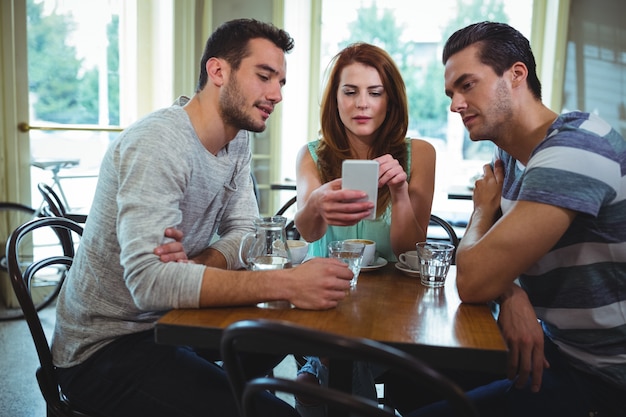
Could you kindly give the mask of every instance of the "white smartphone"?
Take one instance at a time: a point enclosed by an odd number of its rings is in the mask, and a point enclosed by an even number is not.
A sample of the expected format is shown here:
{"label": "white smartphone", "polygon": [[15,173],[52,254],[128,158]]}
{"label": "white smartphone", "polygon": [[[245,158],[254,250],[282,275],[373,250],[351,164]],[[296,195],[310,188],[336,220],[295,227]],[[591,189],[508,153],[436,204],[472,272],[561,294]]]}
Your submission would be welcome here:
{"label": "white smartphone", "polygon": [[371,201],[374,205],[372,212],[366,219],[373,220],[376,218],[376,210],[378,187],[378,182],[379,162],[371,160],[344,160],[342,164],[342,189],[360,190],[367,193],[367,198],[362,201]]}

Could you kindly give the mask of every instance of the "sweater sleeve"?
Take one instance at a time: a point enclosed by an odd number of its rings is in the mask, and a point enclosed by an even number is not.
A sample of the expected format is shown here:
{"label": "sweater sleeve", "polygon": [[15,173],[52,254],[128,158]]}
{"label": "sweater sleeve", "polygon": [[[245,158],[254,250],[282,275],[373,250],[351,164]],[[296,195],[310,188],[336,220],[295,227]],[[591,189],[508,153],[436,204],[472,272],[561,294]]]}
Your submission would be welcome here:
{"label": "sweater sleeve", "polygon": [[[197,221],[201,213],[210,214],[212,210],[207,210],[200,195],[190,198],[193,189],[194,161],[187,156],[196,152],[192,141],[186,140],[190,133],[183,117],[177,117],[164,113],[161,121],[141,124],[120,142],[113,161],[117,190],[115,194],[117,211],[116,234],[120,249],[120,263],[124,271],[124,280],[135,304],[140,310],[150,311],[184,307],[198,307],[200,290],[204,267],[200,265],[177,263],[163,263],[152,251],[165,241],[164,230],[168,227],[175,227],[182,230],[186,240],[200,246],[208,238],[211,225]],[[176,141],[178,146],[172,146],[172,141]]]}
{"label": "sweater sleeve", "polygon": [[220,218],[217,234],[219,238],[212,243],[211,247],[219,251],[225,256],[229,269],[237,269],[245,267],[239,256],[239,249],[241,241],[244,235],[254,231],[253,222],[259,215],[259,209],[255,195],[250,171],[251,161],[251,152],[249,146],[248,132],[241,131],[228,147],[228,155],[237,161],[230,189],[232,194],[223,208],[223,214]]}

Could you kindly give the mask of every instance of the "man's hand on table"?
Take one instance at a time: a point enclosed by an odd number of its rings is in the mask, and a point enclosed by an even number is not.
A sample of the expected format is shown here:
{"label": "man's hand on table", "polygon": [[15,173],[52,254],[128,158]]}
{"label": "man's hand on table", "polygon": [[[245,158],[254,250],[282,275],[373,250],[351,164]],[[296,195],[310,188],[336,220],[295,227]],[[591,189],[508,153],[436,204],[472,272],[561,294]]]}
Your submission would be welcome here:
{"label": "man's hand on table", "polygon": [[[285,289],[288,293],[288,299],[295,306],[302,309],[328,309],[336,307],[339,302],[344,299],[350,287],[350,281],[353,274],[346,264],[338,260],[325,258],[313,258],[296,267],[284,271],[288,274],[288,279],[284,281]],[[158,256],[162,262],[185,262],[206,264],[201,257],[188,259],[181,242],[184,233],[174,228],[167,228],[164,235],[175,240],[161,245],[154,249],[154,253]]]}
{"label": "man's hand on table", "polygon": [[325,258],[313,258],[295,267],[285,270],[290,275],[288,283],[289,287],[289,296],[287,297],[292,304],[301,309],[328,309],[336,307],[339,301],[343,300],[348,292],[353,274],[346,264],[335,259]]}

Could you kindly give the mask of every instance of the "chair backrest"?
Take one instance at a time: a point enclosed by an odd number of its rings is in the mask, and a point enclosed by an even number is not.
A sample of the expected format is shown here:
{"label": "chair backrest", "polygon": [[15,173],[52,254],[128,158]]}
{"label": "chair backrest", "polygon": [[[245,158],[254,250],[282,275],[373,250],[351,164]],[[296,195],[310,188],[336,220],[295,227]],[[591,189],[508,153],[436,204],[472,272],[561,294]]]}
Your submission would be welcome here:
{"label": "chair backrest", "polygon": [[[300,239],[300,234],[295,226],[295,222],[292,218],[291,220],[287,222],[285,229],[286,229],[287,236],[289,239],[293,239],[297,240]],[[284,215],[287,210],[296,203],[296,195],[289,200],[277,211],[275,215],[278,216]]]}
{"label": "chair backrest", "polygon": [[[44,200],[40,216],[49,216],[64,217],[78,223],[85,223],[87,216],[80,214],[69,213],[61,199],[55,191],[48,184],[41,182],[37,186]],[[69,246],[74,246],[74,242],[72,238],[72,234],[67,230],[60,228],[55,228],[54,230],[65,250]]]}
{"label": "chair backrest", "polygon": [[[312,355],[342,360],[373,362],[382,365],[389,369],[402,373],[415,380],[416,390],[422,387],[427,387],[447,399],[459,414],[465,416],[477,416],[475,408],[458,386],[438,372],[417,358],[391,346],[367,339],[347,337],[315,330],[285,322],[259,319],[261,320],[245,320],[231,324],[223,332],[221,343],[222,360],[235,396],[244,412],[244,401],[243,397],[248,381],[240,357],[240,352],[270,353],[276,355],[294,354],[299,355]],[[336,394],[329,394],[329,399]],[[326,395],[320,391],[318,395]],[[323,388],[328,391],[333,388]],[[263,384],[262,380],[256,384]]]}
{"label": "chair backrest", "polygon": [[78,223],[85,223],[88,215],[67,212],[68,211],[58,194],[46,183],[38,183],[38,189],[44,199],[45,205],[43,215],[51,216],[64,217],[68,218]]}
{"label": "chair backrest", "polygon": [[272,377],[261,377],[249,380],[245,385],[242,396],[242,405],[243,417],[251,417],[255,416],[254,402],[255,396],[261,392],[268,390],[272,392],[280,392],[303,396],[305,396],[326,404],[331,408],[341,410],[347,413],[350,412],[361,417],[396,417],[395,411],[385,408],[379,408],[379,402],[356,396],[345,392],[295,380]]}
{"label": "chair backrest", "polygon": [[73,410],[60,391],[55,372],[49,343],[40,320],[38,313],[32,298],[30,284],[34,276],[45,267],[58,266],[70,269],[74,255],[74,245],[63,246],[63,255],[55,255],[35,261],[26,267],[21,264],[20,242],[35,230],[42,228],[52,228],[56,231],[62,230],[70,234],[75,233],[82,236],[83,227],[71,220],[63,217],[42,217],[30,221],[16,228],[9,237],[6,248],[6,255],[10,280],[32,336],[41,365],[37,371],[37,379],[48,409],[54,416],[85,416],[85,414]]}
{"label": "chair backrest", "polygon": [[38,183],[38,188],[46,204],[49,211],[48,215],[60,217],[65,217],[67,211],[65,206],[56,192],[50,186],[45,183]]}
{"label": "chair backrest", "polygon": [[[287,232],[287,238],[296,240],[300,239],[300,232],[296,229],[296,225],[293,219],[290,219],[285,227],[285,231]],[[296,196],[294,195],[276,212],[276,216],[280,216],[284,215],[287,210],[296,203]]]}
{"label": "chair backrest", "polygon": [[[447,235],[449,242],[454,245],[456,251],[458,247],[460,240],[456,232],[450,223],[438,216],[431,214],[429,224],[443,229]],[[456,252],[453,257],[452,263],[455,264]],[[430,240],[433,239],[427,235],[427,239]],[[436,238],[432,240],[440,240]]]}

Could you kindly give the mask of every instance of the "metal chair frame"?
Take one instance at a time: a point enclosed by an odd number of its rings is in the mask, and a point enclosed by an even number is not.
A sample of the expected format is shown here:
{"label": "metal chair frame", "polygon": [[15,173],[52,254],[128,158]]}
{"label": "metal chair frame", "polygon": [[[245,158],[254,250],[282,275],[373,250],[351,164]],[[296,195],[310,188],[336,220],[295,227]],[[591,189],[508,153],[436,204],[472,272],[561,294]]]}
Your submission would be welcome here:
{"label": "metal chair frame", "polygon": [[[43,396],[46,402],[47,416],[64,417],[96,417],[91,414],[86,414],[75,409],[61,391],[58,382],[49,343],[45,333],[31,295],[30,283],[34,275],[42,269],[52,266],[62,266],[69,269],[73,261],[74,253],[73,241],[66,238],[74,233],[82,236],[83,228],[77,223],[67,218],[54,216],[38,218],[21,225],[14,230],[7,240],[6,255],[10,280],[29,328],[41,364],[35,373]],[[21,241],[34,230],[47,227],[52,228],[62,240],[63,255],[57,255],[41,259],[25,267],[20,264],[19,250]]]}
{"label": "metal chair frame", "polygon": [[439,226],[444,229],[448,236],[449,242],[455,246],[455,252],[452,259],[452,265],[456,264],[455,257],[456,259],[456,250],[460,242],[460,239],[451,224],[446,221],[438,216],[431,214],[429,224]]}
{"label": "metal chair frame", "polygon": [[68,218],[78,223],[86,223],[87,215],[68,212],[68,208],[52,187],[45,183],[39,183],[37,187],[46,203],[43,208],[44,211],[49,211],[46,215],[49,215]]}
{"label": "metal chair frame", "polygon": [[[288,221],[285,227],[286,232],[289,239],[293,239],[297,240],[300,239],[300,234],[295,226],[295,221],[292,219]],[[289,200],[276,212],[275,216],[281,216],[292,206],[296,203],[297,196],[294,196]]]}
{"label": "metal chair frame", "polygon": [[298,395],[306,396],[330,405],[332,407],[345,412],[350,412],[361,417],[391,417],[396,416],[395,412],[386,408],[379,408],[378,403],[370,400],[337,390],[287,379],[272,377],[262,377],[252,379],[246,383],[242,396],[242,409],[244,417],[250,417],[255,416],[254,401],[255,396],[261,392],[267,390],[274,392],[280,392]]}
{"label": "metal chair frame", "polygon": [[[239,321],[228,326],[223,333],[221,343],[221,351],[225,369],[233,392],[244,417],[252,417],[250,406],[250,392],[244,397],[245,391],[257,391],[259,386],[268,386],[275,383],[275,389],[281,391],[286,388],[281,381],[252,379],[252,388],[250,388],[251,381],[247,378],[239,356],[240,352],[270,353],[276,355],[286,355],[290,354],[323,356],[339,360],[364,361],[381,364],[390,369],[404,374],[414,379],[416,388],[423,386],[441,394],[443,398],[448,400],[460,416],[477,416],[476,410],[463,391],[453,382],[417,358],[388,345],[367,339],[348,337],[328,333],[281,321],[259,319]],[[329,387],[317,387],[321,390],[308,392],[319,397],[332,402],[334,398],[338,399],[341,392]],[[374,408],[378,408],[377,402],[372,402]],[[297,386],[297,390],[305,390],[302,386]],[[296,383],[288,382],[296,387]]]}

